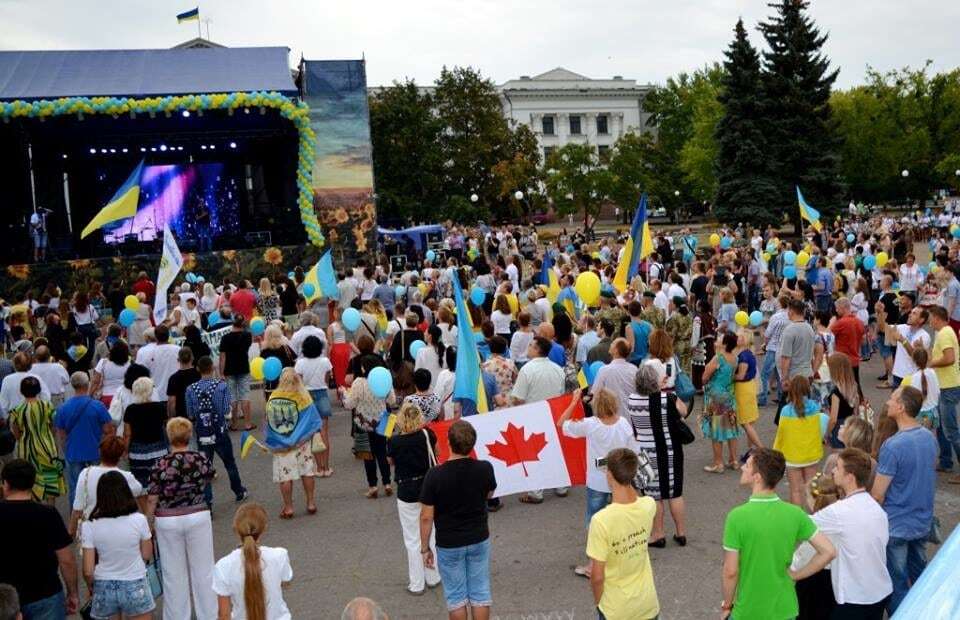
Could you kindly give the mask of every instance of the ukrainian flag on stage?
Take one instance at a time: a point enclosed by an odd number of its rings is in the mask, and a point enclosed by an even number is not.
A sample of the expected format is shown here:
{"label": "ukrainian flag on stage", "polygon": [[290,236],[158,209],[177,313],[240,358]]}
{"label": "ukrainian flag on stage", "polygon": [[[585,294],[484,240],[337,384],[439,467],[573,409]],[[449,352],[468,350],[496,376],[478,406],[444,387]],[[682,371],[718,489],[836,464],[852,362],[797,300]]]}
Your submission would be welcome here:
{"label": "ukrainian flag on stage", "polygon": [[126,181],[116,192],[106,206],[101,209],[81,232],[80,239],[84,238],[96,230],[109,223],[135,216],[137,209],[140,190],[140,181],[145,160],[141,160]]}
{"label": "ukrainian flag on stage", "polygon": [[796,188],[801,220],[806,220],[817,232],[821,231],[822,227],[820,220],[820,216],[819,212],[810,206],[805,200],[798,185]]}
{"label": "ukrainian flag on stage", "polygon": [[465,303],[462,289],[458,278],[453,278],[456,307],[458,334],[455,382],[454,386],[453,397],[470,400],[476,403],[477,413],[485,413],[489,410],[480,365],[480,359],[468,309]]}
{"label": "ukrainian flag on stage", "polygon": [[623,254],[623,258],[619,263],[613,281],[614,287],[619,291],[624,291],[639,269],[639,262],[654,251],[651,232],[647,220],[647,196],[645,192],[641,197],[631,228],[630,236],[627,240]]}
{"label": "ukrainian flag on stage", "polygon": [[324,297],[335,300],[339,300],[339,290],[337,286],[337,280],[335,271],[332,264],[332,259],[331,250],[328,249],[321,257],[317,264],[313,267],[305,274],[304,283],[308,283],[314,285],[314,294],[305,300],[308,304],[318,297]]}
{"label": "ukrainian flag on stage", "polygon": [[189,21],[195,21],[199,20],[199,9],[198,7],[191,10],[181,13],[176,16],[178,24]]}

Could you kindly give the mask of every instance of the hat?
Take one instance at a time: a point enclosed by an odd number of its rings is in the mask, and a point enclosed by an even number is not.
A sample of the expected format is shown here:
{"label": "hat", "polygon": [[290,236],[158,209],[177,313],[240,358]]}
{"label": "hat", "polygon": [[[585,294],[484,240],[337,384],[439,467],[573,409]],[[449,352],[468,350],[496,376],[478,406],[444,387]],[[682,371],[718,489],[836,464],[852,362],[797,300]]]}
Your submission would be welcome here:
{"label": "hat", "polygon": [[687,304],[687,299],[682,296],[674,296],[671,300],[675,307],[679,308]]}
{"label": "hat", "polygon": [[657,294],[649,290],[647,290],[642,293],[643,297],[655,298]]}
{"label": "hat", "polygon": [[908,297],[915,305],[916,301],[916,294],[912,291],[901,291],[897,294],[902,297]]}
{"label": "hat", "polygon": [[607,288],[609,289],[601,289],[600,296],[605,298],[612,299],[616,299],[616,294],[614,290]]}

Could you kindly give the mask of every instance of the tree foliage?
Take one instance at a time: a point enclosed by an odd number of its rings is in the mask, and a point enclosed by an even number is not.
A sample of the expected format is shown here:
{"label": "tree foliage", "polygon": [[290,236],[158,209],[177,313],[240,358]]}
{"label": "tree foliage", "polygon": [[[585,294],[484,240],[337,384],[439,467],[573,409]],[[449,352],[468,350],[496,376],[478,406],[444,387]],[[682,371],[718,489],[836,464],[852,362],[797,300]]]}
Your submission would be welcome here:
{"label": "tree foliage", "polygon": [[593,145],[585,144],[569,143],[551,154],[546,163],[545,185],[548,198],[552,201],[555,210],[558,215],[583,214],[585,220],[588,215],[596,217],[610,190],[610,172],[600,161]]}

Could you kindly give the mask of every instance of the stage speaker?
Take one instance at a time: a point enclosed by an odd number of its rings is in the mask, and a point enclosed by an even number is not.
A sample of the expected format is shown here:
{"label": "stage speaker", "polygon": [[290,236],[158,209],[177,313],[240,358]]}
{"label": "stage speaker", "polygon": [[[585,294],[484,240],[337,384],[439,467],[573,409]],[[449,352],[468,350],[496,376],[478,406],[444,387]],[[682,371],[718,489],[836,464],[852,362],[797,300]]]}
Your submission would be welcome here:
{"label": "stage speaker", "polygon": [[392,255],[390,259],[392,270],[395,273],[403,271],[406,265],[407,259],[406,255]]}

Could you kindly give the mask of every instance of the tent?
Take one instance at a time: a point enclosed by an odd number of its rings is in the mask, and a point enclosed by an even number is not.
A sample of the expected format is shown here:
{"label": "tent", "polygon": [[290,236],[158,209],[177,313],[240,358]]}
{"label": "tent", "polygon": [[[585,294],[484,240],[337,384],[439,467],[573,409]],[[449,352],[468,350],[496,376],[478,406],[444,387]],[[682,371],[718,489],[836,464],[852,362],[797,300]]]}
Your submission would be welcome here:
{"label": "tent", "polygon": [[382,237],[389,237],[402,246],[408,237],[413,240],[418,252],[422,252],[427,247],[427,235],[440,235],[441,239],[445,234],[445,230],[443,226],[439,225],[422,225],[399,230],[395,230],[378,227],[378,234],[382,241]]}

